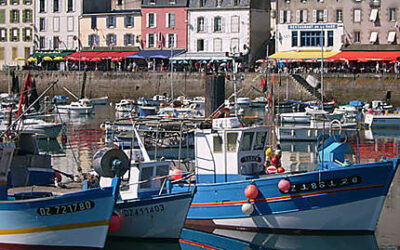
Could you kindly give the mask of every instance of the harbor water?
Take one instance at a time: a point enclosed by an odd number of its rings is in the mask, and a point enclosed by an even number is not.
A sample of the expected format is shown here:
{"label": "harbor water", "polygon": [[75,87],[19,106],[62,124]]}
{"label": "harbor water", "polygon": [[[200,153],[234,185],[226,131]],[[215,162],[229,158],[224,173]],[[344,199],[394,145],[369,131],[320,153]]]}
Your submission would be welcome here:
{"label": "harbor water", "polygon": [[[314,235],[280,234],[247,232],[217,229],[209,229],[202,231],[198,231],[190,229],[184,229],[180,241],[146,240],[128,240],[116,238],[108,238],[105,249],[400,249],[400,243],[400,207],[400,174],[398,170],[386,199],[375,234],[365,235]],[[39,140],[40,151],[51,153],[53,161],[53,167],[69,175],[77,175],[81,170],[84,174],[91,168],[92,158],[97,151],[105,146],[105,133],[99,126],[106,120],[114,119],[115,115],[113,107],[109,105],[96,106],[95,115],[91,116],[76,117],[62,116],[61,120],[66,124],[68,139],[63,142],[55,140]],[[382,156],[395,157],[400,155],[400,132],[396,130],[376,130],[372,131],[361,131],[359,149],[362,162],[375,161],[380,160]],[[285,168],[299,170],[310,167],[315,160],[315,142],[286,142],[281,144],[282,148],[282,163]],[[249,115],[263,115],[259,110],[253,110]],[[356,138],[351,136],[352,143],[356,146]]]}

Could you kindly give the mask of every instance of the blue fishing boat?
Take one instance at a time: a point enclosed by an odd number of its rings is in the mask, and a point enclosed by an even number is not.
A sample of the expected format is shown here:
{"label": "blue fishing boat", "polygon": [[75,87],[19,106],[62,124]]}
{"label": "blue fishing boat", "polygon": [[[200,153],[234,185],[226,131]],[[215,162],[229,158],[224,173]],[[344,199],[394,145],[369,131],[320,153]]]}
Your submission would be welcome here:
{"label": "blue fishing boat", "polygon": [[114,206],[115,196],[118,191],[118,179],[114,178],[112,187],[85,190],[59,195],[55,195],[50,192],[36,191],[17,193],[8,196],[8,191],[6,174],[9,170],[10,165],[15,147],[11,144],[3,147],[3,152],[0,164],[0,246],[6,248],[29,248],[36,247],[40,248],[49,247],[70,247],[74,249],[81,248],[103,248],[108,230],[111,217]]}
{"label": "blue fishing boat", "polygon": [[[125,153],[130,156],[131,161],[129,170],[122,177],[120,196],[115,205],[115,214],[119,216],[120,222],[120,227],[110,234],[111,236],[133,238],[151,238],[178,239],[184,224],[193,196],[193,192],[188,189],[172,194],[167,192],[167,182],[169,182],[169,173],[172,163],[171,161],[154,161],[150,159],[144,146],[136,130],[134,130],[140,149],[136,149],[126,150]],[[108,167],[102,163],[107,161],[95,160],[97,159],[113,159],[115,154],[119,154],[117,149],[106,149],[100,151],[95,155],[94,168],[100,176],[100,186],[107,186],[111,185],[111,175],[107,175]]]}
{"label": "blue fishing boat", "polygon": [[[386,196],[399,163],[399,159],[395,159],[365,164],[352,164],[348,161],[353,158],[346,154],[352,149],[349,144],[339,140],[329,139],[319,153],[320,162],[315,170],[307,172],[287,172],[276,174],[266,174],[264,166],[266,147],[266,141],[268,129],[264,127],[241,127],[236,118],[213,119],[212,129],[200,129],[195,132],[195,150],[196,180],[195,184],[197,189],[187,217],[186,225],[194,226],[199,225],[235,229],[283,231],[289,230],[320,231],[350,231],[357,232],[374,231]],[[172,193],[188,189],[188,184],[182,182],[172,187]]]}

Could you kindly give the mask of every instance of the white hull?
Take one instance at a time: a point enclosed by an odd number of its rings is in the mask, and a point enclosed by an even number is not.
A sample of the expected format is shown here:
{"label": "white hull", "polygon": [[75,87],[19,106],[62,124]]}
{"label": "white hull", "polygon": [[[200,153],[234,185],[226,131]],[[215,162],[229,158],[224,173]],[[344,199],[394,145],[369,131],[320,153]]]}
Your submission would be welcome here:
{"label": "white hull", "polygon": [[88,115],[92,113],[93,111],[93,107],[89,107],[91,108],[70,108],[68,109],[70,114],[73,115]]}
{"label": "white hull", "polygon": [[318,209],[312,209],[305,211],[267,215],[265,216],[254,216],[245,218],[223,219],[216,219],[212,221],[218,226],[237,228],[254,229],[272,229],[303,230],[326,231],[334,230],[349,231],[374,231],[385,199],[386,197],[382,196],[365,200],[334,206]]}
{"label": "white hull", "polygon": [[377,115],[367,114],[365,117],[365,122],[364,120],[365,125],[369,126],[370,127],[400,127],[400,114],[381,115]]}
{"label": "white hull", "polygon": [[[121,228],[116,232],[111,234],[112,236],[138,238],[165,238],[178,239],[180,235],[192,198],[192,197],[164,201],[163,197],[156,197],[151,202],[141,206],[139,199],[137,202],[132,202],[131,206],[125,207],[121,210],[117,210],[121,217]],[[116,208],[118,208],[118,204],[117,202]]]}
{"label": "white hull", "polygon": [[[102,249],[104,245],[106,236],[108,231],[108,226],[96,226],[90,227],[76,229],[52,231],[34,233],[14,234],[11,235],[3,234],[0,235],[0,242],[3,244],[32,245],[37,246],[55,246],[60,247],[64,246],[73,247],[85,247],[98,248]],[[85,245],[82,245],[83,241]]]}
{"label": "white hull", "polygon": [[38,131],[36,132],[39,136],[43,136],[52,139],[56,139],[58,136],[62,128],[62,124],[55,124],[51,126],[42,126],[38,125],[38,126],[33,125],[32,127],[28,126],[27,125],[27,129],[34,131]]}

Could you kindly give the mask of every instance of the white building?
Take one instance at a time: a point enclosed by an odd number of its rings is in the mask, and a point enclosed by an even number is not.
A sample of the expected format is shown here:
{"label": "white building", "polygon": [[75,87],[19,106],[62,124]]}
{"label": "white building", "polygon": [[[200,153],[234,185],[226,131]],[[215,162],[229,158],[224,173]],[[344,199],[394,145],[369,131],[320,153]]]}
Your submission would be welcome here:
{"label": "white building", "polygon": [[27,59],[31,53],[32,47],[33,31],[32,27],[33,21],[33,0],[1,0],[0,3],[0,68],[6,65],[10,66],[23,65],[23,59]]}
{"label": "white building", "polygon": [[34,41],[35,45],[35,49],[76,49],[78,46],[78,39],[74,40],[74,37],[79,38],[79,17],[82,13],[82,0],[35,0],[34,3],[34,17],[35,37]]}
{"label": "white building", "polygon": [[189,2],[188,15],[188,53],[207,53],[236,52],[248,54],[248,60],[253,61],[258,57],[263,57],[266,43],[270,37],[270,8],[269,1],[252,1],[248,0],[236,1],[203,1],[193,0]]}

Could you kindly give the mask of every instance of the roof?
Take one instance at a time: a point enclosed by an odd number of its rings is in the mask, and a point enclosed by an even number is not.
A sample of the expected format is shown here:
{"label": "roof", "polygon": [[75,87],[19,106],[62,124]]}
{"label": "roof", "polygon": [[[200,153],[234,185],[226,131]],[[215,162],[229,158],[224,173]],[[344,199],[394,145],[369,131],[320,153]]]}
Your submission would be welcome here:
{"label": "roof", "polygon": [[172,56],[178,55],[183,53],[186,50],[181,49],[173,50],[163,49],[165,50],[142,50],[137,53],[133,55],[128,56],[127,58],[145,59],[152,58],[168,59]]}

